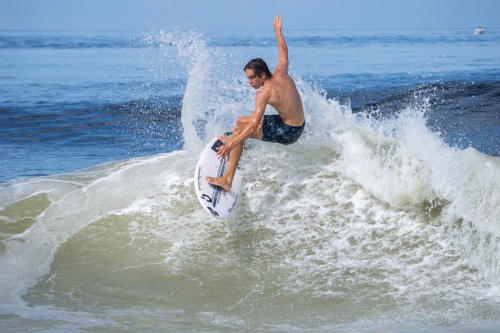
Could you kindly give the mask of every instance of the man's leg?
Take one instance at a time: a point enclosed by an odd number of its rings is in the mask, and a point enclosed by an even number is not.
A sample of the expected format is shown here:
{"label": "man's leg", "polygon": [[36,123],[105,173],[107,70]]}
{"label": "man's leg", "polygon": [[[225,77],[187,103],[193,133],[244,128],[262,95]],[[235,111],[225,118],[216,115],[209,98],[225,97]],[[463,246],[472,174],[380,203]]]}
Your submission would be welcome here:
{"label": "man's leg", "polygon": [[[207,180],[210,184],[222,187],[223,190],[227,192],[231,190],[233,179],[239,163],[243,150],[243,142],[242,142],[231,150],[230,154],[229,163],[228,167],[225,174],[221,177],[217,178],[207,177]],[[232,135],[234,137],[239,135],[249,123],[252,117],[239,117],[236,122]],[[250,137],[250,138],[262,140],[262,124],[260,124],[258,128]],[[228,143],[223,141],[225,141],[223,137],[222,141],[225,143]]]}

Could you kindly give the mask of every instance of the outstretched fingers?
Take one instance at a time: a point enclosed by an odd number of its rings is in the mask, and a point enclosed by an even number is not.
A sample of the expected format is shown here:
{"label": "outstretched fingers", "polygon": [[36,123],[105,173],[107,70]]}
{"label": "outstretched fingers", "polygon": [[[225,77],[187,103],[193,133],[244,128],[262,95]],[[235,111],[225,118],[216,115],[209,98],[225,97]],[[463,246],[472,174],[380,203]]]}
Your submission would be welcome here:
{"label": "outstretched fingers", "polygon": [[229,157],[230,148],[229,150],[229,143],[231,142],[230,138],[229,138],[225,136],[218,136],[218,139],[224,144],[217,148],[217,155],[220,160],[224,159]]}
{"label": "outstretched fingers", "polygon": [[274,28],[280,30],[282,29],[282,15],[280,14],[276,16],[273,21]]}

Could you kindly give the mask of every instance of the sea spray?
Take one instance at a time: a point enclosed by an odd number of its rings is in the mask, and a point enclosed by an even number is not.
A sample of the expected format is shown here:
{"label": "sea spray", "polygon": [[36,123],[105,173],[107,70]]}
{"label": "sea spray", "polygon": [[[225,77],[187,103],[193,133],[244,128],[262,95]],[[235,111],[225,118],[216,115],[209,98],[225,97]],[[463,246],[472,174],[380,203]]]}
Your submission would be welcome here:
{"label": "sea spray", "polygon": [[353,180],[372,195],[396,208],[422,207],[430,205],[442,213],[442,227],[462,244],[463,255],[495,285],[499,284],[500,225],[500,162],[498,158],[483,154],[472,148],[462,150],[448,146],[438,132],[433,132],[427,125],[427,115],[433,111],[429,99],[433,92],[417,90],[406,106],[400,109],[381,110],[353,113],[349,106],[341,105],[334,99],[328,99],[323,92],[305,87],[303,97],[308,120],[307,143],[322,142],[338,152],[344,165],[343,174]]}
{"label": "sea spray", "polygon": [[[400,331],[405,329],[455,331],[470,327],[499,327],[497,212],[499,160],[472,149],[461,150],[447,145],[439,134],[428,129],[426,115],[433,110],[423,95],[416,102],[368,112],[357,112],[326,94],[316,82],[307,82],[292,72],[304,103],[307,124],[304,134],[296,145],[286,146],[248,140],[240,165],[246,184],[239,204],[230,219],[217,223],[197,203],[192,186],[197,147],[207,138],[230,128],[237,116],[251,113],[255,91],[247,86],[240,66],[228,68],[219,65],[228,52],[203,42],[192,42],[199,35],[174,33],[156,46],[166,54],[156,61],[170,61],[182,54],[178,64],[186,69],[187,85],[193,87],[183,99],[184,123],[195,137],[184,150],[96,166],[92,169],[56,176],[21,179],[0,186],[1,264],[1,328],[36,326],[49,331],[87,330],[180,331],[262,330],[291,331],[329,330]],[[187,42],[179,45],[194,52],[180,52],[168,39]],[[213,60],[196,67],[198,57]],[[198,71],[216,75],[206,80]]]}
{"label": "sea spray", "polygon": [[187,81],[182,102],[182,112],[181,119],[184,133],[185,147],[193,156],[198,157],[206,142],[214,136],[232,130],[236,117],[252,111],[251,105],[241,104],[242,100],[248,101],[250,89],[242,82],[243,72],[223,66],[227,57],[234,57],[234,54],[227,54],[217,49],[207,47],[206,37],[199,33],[191,32],[174,33],[161,31],[155,38],[161,49],[170,50],[174,48],[177,52],[179,63],[187,70]]}

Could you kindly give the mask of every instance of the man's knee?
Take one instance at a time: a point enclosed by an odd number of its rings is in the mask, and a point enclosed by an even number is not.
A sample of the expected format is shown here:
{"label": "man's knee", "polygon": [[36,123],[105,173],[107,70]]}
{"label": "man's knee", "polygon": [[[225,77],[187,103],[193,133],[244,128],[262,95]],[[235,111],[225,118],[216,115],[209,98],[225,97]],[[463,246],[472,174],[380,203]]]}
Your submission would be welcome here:
{"label": "man's knee", "polygon": [[233,135],[237,135],[241,132],[242,128],[240,125],[239,126],[237,122],[233,129],[232,135],[235,136]]}
{"label": "man's knee", "polygon": [[237,118],[236,122],[236,126],[241,126],[247,124],[248,120],[246,119],[249,117],[241,116]]}
{"label": "man's knee", "polygon": [[242,131],[245,127],[247,124],[246,120],[244,119],[247,117],[238,117],[236,121],[236,123],[233,129],[233,133],[238,133]]}

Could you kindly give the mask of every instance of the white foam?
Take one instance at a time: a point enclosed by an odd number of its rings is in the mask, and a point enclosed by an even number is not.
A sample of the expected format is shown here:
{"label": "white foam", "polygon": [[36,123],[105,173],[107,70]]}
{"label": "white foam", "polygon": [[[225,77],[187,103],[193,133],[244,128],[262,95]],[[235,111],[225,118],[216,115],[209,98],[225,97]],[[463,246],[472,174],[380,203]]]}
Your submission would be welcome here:
{"label": "white foam", "polygon": [[[104,217],[121,212],[137,211],[140,203],[152,193],[160,193],[164,191],[163,187],[168,180],[175,182],[176,178],[171,176],[177,169],[186,171],[190,167],[189,159],[178,159],[186,152],[176,152],[171,154],[144,159],[136,159],[103,166],[96,171],[92,170],[74,175],[66,175],[15,182],[12,186],[7,185],[3,187],[0,193],[5,200],[5,206],[28,199],[35,194],[44,194],[47,198],[47,204],[34,219],[33,224],[20,234],[14,234],[3,241],[5,249],[0,257],[0,264],[3,268],[0,273],[0,300],[7,304],[19,303],[21,295],[41,277],[48,272],[54,255],[61,244],[84,227]],[[164,166],[174,166],[172,171]]]}
{"label": "white foam", "polygon": [[[231,70],[220,69],[215,63],[225,55],[212,50],[196,35],[188,34],[184,44],[177,35],[162,39],[165,48],[177,40],[180,54],[190,66],[182,113],[187,151],[119,162],[77,174],[21,181],[3,186],[0,192],[3,207],[38,194],[46,195],[48,203],[26,231],[4,240],[5,250],[0,257],[0,302],[13,305],[41,277],[48,273],[57,248],[83,228],[107,216],[119,216],[127,225],[131,238],[146,236],[163,246],[143,250],[140,257],[160,265],[165,277],[183,277],[170,280],[201,291],[190,305],[196,308],[212,292],[220,311],[197,308],[201,319],[233,327],[244,325],[243,316],[266,317],[271,307],[281,316],[288,318],[288,302],[299,299],[303,304],[300,313],[315,310],[330,324],[333,306],[340,320],[376,320],[393,315],[403,320],[437,322],[463,320],[459,314],[474,305],[492,312],[498,299],[498,239],[500,166],[498,160],[471,149],[461,151],[446,146],[437,134],[426,129],[424,113],[430,108],[424,98],[402,110],[398,116],[383,120],[363,114],[352,114],[350,108],[324,96],[323,92],[303,80],[296,79],[306,110],[306,131],[297,144],[288,146],[248,141],[240,166],[244,175],[245,187],[237,209],[225,223],[215,222],[196,202],[192,176],[196,158],[206,138],[229,129],[238,115],[247,115],[253,107],[254,92],[236,79]],[[163,260],[155,262],[159,252]],[[215,293],[210,286],[225,293]],[[12,222],[11,216],[1,218]]]}

